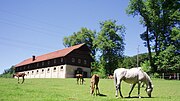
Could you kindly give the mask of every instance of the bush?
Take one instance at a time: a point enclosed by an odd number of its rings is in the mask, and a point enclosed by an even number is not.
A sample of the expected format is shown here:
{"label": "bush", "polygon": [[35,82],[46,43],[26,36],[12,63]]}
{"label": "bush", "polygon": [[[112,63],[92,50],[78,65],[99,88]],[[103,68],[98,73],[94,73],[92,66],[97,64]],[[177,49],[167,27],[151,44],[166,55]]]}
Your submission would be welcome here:
{"label": "bush", "polygon": [[153,75],[152,73],[152,78],[160,78],[160,75],[158,73],[154,73]]}

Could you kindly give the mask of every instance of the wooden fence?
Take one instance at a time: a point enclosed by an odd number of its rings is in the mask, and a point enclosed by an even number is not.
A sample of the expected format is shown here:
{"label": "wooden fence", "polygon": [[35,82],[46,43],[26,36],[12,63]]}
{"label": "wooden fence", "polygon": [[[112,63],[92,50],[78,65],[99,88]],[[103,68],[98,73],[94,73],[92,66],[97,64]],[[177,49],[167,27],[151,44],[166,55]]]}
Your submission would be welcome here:
{"label": "wooden fence", "polygon": [[180,80],[180,73],[160,73],[160,78],[164,79],[175,80]]}

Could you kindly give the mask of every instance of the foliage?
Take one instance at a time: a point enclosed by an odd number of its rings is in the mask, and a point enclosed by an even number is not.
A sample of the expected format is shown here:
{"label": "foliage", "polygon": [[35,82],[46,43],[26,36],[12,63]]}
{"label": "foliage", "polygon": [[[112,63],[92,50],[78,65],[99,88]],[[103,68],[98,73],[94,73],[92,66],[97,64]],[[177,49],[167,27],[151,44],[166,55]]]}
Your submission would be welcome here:
{"label": "foliage", "polygon": [[106,71],[104,67],[102,66],[104,65],[99,64],[98,68],[95,68],[97,69],[93,71],[92,74],[97,74],[101,77],[99,78],[107,78],[106,72],[104,71]]}
{"label": "foliage", "polygon": [[[64,40],[64,45],[67,47],[82,43],[86,43],[86,44],[92,52],[92,56],[93,56],[95,61],[96,62],[92,63],[92,68],[93,72],[95,72],[99,71],[103,78],[106,74],[110,74],[115,68],[119,68],[118,67],[119,58],[120,60],[123,56],[124,46],[124,39],[125,27],[121,25],[116,25],[116,21],[109,20],[100,23],[100,32],[97,33],[86,28],[81,28],[81,30],[68,37],[65,37]],[[98,54],[98,55],[95,54],[99,53]]]}
{"label": "foliage", "polygon": [[[125,68],[130,68],[137,67],[137,55],[130,57],[126,56],[123,58],[123,62],[119,64],[122,64],[118,67]],[[138,61],[139,59],[138,64],[139,64],[138,67],[142,66],[142,65],[144,62],[145,61],[149,60],[148,59],[148,54],[146,53],[142,53],[144,54],[138,54]]]}
{"label": "foliage", "polygon": [[7,78],[12,78],[12,74],[16,71],[14,71],[14,66],[11,67],[11,68],[4,70],[3,74],[0,75],[0,77]]}
{"label": "foliage", "polygon": [[68,37],[64,37],[63,41],[65,42],[63,43],[65,47],[68,47],[79,44],[84,43],[90,48],[88,49],[91,49],[92,56],[95,57],[95,49],[94,42],[96,34],[96,32],[86,28],[81,28],[81,30],[77,32],[74,32],[73,35],[72,35]]}
{"label": "foliage", "polygon": [[[166,70],[166,68],[159,66],[165,65],[168,63],[164,62],[168,60],[166,59],[162,61],[160,57],[164,52],[167,48],[168,51],[168,48],[173,46],[175,50],[175,53],[178,52],[178,54],[180,53],[179,50],[179,45],[177,44],[180,44],[179,40],[179,36],[180,12],[179,13],[180,7],[179,9],[180,4],[179,0],[130,0],[129,6],[127,10],[127,13],[135,16],[138,15],[140,15],[141,19],[140,20],[141,24],[146,27],[146,30],[141,35],[142,40],[146,41],[145,42],[145,46],[147,46],[149,54],[150,65],[151,65],[153,73],[154,72],[156,72],[158,68],[162,68]],[[155,51],[155,57],[152,57],[151,50]],[[172,53],[171,52],[172,57],[176,57],[177,54]],[[170,67],[170,71],[171,70],[173,71],[173,67],[172,69]],[[169,63],[172,64],[176,64],[177,62],[175,63]]]}
{"label": "foliage", "polygon": [[118,61],[123,57],[124,45],[125,45],[124,41],[125,27],[122,25],[116,25],[116,21],[108,20],[107,21],[101,22],[100,25],[101,30],[100,31],[98,34],[97,39],[95,42],[96,45],[98,50],[100,53],[100,63],[102,64],[106,71],[106,74],[112,74],[113,70],[117,68],[118,68]]}
{"label": "foliage", "polygon": [[159,66],[158,70],[159,68],[159,71],[163,72],[161,71],[165,72],[172,71],[180,72],[179,68],[180,70],[180,64],[179,59],[180,61],[180,55],[177,55],[175,51],[176,51],[175,47],[171,45],[170,46],[166,48],[167,49],[163,51],[159,54],[158,59],[158,61],[156,62]]}
{"label": "foliage", "polygon": [[148,73],[152,70],[151,69],[150,62],[147,60],[145,60],[142,64],[141,62],[141,67],[143,70],[144,71]]}
{"label": "foliage", "polygon": [[155,73],[150,77],[155,78],[159,78],[161,76],[157,73]]}

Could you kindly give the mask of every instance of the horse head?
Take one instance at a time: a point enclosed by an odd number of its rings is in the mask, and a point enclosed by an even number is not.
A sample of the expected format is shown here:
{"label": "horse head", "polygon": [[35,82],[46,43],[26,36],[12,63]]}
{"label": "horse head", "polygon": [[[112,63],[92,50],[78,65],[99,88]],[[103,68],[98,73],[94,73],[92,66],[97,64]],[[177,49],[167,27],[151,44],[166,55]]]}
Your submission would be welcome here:
{"label": "horse head", "polygon": [[146,86],[146,91],[149,97],[151,97],[151,94],[153,90],[153,86],[151,82],[149,82],[147,88]]}

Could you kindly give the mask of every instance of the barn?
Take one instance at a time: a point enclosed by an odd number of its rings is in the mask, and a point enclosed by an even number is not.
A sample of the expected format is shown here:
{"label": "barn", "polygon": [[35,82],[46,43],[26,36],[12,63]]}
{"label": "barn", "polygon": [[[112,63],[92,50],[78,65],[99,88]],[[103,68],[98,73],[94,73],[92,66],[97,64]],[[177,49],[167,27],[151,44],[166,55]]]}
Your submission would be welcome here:
{"label": "barn", "polygon": [[75,74],[80,73],[81,73],[85,76],[83,77],[90,77],[91,69],[91,62],[93,62],[94,61],[90,54],[91,51],[90,50],[87,46],[86,44],[81,44],[77,45],[53,52],[38,56],[33,56],[30,58],[23,61],[16,65],[15,66],[15,72],[24,72],[27,74],[26,78],[70,78],[75,77]]}

